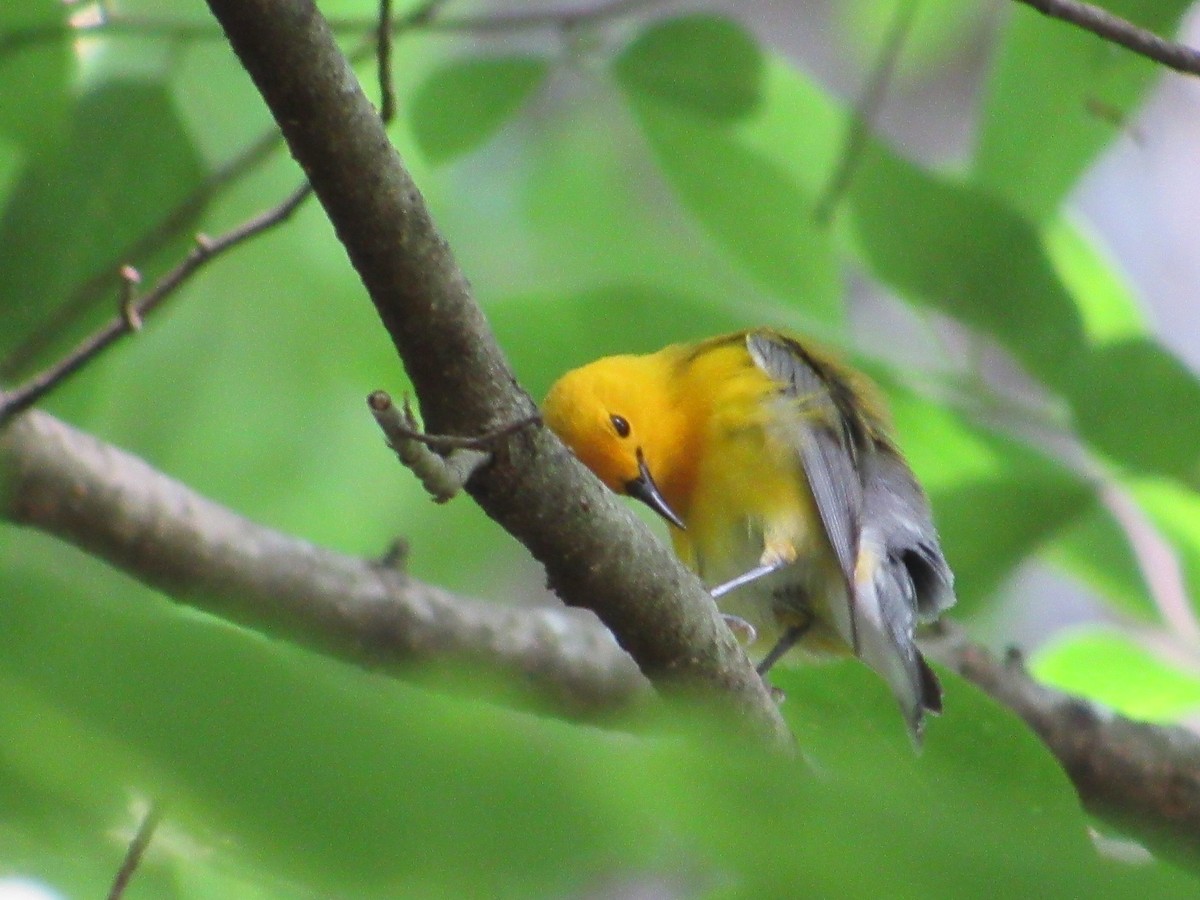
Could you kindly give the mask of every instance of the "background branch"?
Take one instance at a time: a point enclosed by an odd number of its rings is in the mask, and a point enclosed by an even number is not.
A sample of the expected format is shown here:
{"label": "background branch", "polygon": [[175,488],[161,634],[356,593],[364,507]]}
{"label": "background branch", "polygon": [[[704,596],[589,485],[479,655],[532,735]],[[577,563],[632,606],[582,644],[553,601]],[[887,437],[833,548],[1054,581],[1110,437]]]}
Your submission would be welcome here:
{"label": "background branch", "polygon": [[161,818],[161,809],[156,805],[151,805],[144,814],[137,830],[129,844],[124,858],[116,874],[112,885],[107,895],[107,900],[121,900],[143,858]]}
{"label": "background branch", "polygon": [[41,530],[80,547],[181,602],[361,666],[394,670],[423,660],[451,658],[520,676],[538,692],[571,712],[622,703],[646,688],[638,669],[602,628],[578,624],[584,614],[555,608],[510,608],[466,599],[408,577],[392,560],[373,562],[335,553],[251,522],[147,465],[141,460],[41,412],[33,410],[15,419],[0,434],[0,470],[9,474],[0,501],[0,517]]}
{"label": "background branch", "polygon": [[136,265],[180,235],[221,192],[235,184],[265,161],[282,144],[282,136],[273,127],[253,141],[231,159],[213,171],[185,198],[175,207],[167,212],[160,222],[140,236],[98,273],[80,283],[57,308],[52,311],[0,361],[0,379],[15,380],[24,374],[38,356],[66,330],[90,309],[100,296],[111,292],[114,285],[114,273],[123,265]]}
{"label": "background branch", "polygon": [[[613,0],[593,6],[577,5],[560,9],[551,8],[455,15],[435,15],[436,10],[445,0],[433,0],[406,14],[392,19],[390,30],[393,35],[412,30],[446,34],[504,34],[551,29],[566,30],[632,15],[652,6],[661,4],[664,0]],[[0,59],[38,45],[75,38],[82,34],[124,36],[190,41],[222,39],[223,31],[212,22],[114,12],[93,18],[65,21],[60,24],[31,26],[0,33]],[[338,17],[329,20],[331,30],[338,34],[366,35],[378,28],[378,18]]]}
{"label": "background branch", "polygon": [[60,360],[12,390],[0,393],[0,427],[8,419],[32,406],[122,337],[140,330],[142,320],[161,305],[207,263],[240,244],[288,220],[312,192],[305,183],[277,206],[258,215],[218,237],[199,236],[191,252],[142,296],[135,296],[136,274],[122,273],[122,298],[116,315],[104,326],[86,338]]}
{"label": "background branch", "polygon": [[852,116],[845,144],[839,156],[837,165],[814,204],[814,219],[820,226],[826,226],[851,185],[857,168],[872,136],[873,127],[914,22],[919,0],[905,0],[897,6],[880,50],[874,62]]}
{"label": "background branch", "polygon": [[[534,414],[534,404],[519,387],[448,247],[431,220],[419,192],[392,147],[376,113],[311,0],[209,0],[210,7],[263,96],[329,216],[403,360],[418,397],[427,429],[440,434],[478,434]],[[697,578],[544,429],[532,429],[498,447],[493,462],[474,477],[467,487],[486,512],[515,536],[546,566],[550,585],[569,603],[594,609],[653,681],[705,687],[733,702],[759,730],[782,742],[791,740],[776,706]]]}
{"label": "background branch", "polygon": [[1117,44],[1174,70],[1187,74],[1200,75],[1200,52],[1185,45],[1167,40],[1099,7],[1076,0],[1014,0],[1033,8],[1047,16],[1072,24],[1089,31],[1107,41]]}
{"label": "background branch", "polygon": [[1161,726],[1132,720],[1082,698],[1042,685],[1029,676],[1019,655],[1012,652],[1004,662],[970,641],[961,630],[944,623],[942,630],[947,639],[933,643],[934,657],[954,669],[1025,720],[1061,762],[1086,808],[1145,842],[1151,848],[1184,861],[1200,856],[1200,740],[1195,733],[1179,726]]}

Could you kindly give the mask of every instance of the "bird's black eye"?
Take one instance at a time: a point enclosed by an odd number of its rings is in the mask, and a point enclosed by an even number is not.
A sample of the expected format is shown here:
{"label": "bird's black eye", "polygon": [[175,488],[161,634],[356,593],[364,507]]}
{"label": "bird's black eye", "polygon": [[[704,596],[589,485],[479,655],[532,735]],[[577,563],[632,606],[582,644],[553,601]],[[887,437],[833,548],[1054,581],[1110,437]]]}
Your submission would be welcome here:
{"label": "bird's black eye", "polygon": [[619,437],[624,438],[628,437],[631,432],[631,428],[629,422],[623,417],[619,415],[611,415],[610,420],[615,430]]}

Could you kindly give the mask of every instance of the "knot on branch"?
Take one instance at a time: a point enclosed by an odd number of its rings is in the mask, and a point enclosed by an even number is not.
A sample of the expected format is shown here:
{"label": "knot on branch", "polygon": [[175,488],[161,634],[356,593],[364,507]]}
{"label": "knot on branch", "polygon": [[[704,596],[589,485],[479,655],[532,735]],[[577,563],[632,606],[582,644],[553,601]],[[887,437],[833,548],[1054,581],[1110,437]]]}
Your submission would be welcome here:
{"label": "knot on branch", "polygon": [[388,443],[403,465],[414,473],[435,502],[444,503],[456,496],[474,474],[491,460],[493,446],[499,441],[527,427],[541,424],[540,416],[534,415],[511,423],[477,436],[431,435],[422,431],[406,395],[403,406],[397,407],[385,391],[374,391],[368,398],[368,404]]}

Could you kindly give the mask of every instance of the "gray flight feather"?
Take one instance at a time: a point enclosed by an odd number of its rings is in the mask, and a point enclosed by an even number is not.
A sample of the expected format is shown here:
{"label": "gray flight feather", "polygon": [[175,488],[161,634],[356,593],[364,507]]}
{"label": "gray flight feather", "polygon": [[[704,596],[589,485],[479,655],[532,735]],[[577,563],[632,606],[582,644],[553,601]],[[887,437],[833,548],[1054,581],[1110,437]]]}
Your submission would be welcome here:
{"label": "gray flight feather", "polygon": [[873,523],[879,531],[888,566],[896,569],[896,577],[903,585],[903,590],[915,604],[917,619],[922,622],[932,621],[942,612],[954,604],[953,575],[943,555],[927,498],[905,463],[893,453],[875,453],[866,460],[862,471],[864,486],[864,519]]}
{"label": "gray flight feather", "polygon": [[[941,711],[940,686],[912,640],[916,622],[931,620],[954,602],[953,577],[941,551],[927,500],[907,466],[884,436],[870,433],[856,407],[858,399],[843,379],[807,354],[801,346],[769,331],[749,332],[746,345],[755,364],[780,385],[780,407],[789,413],[780,417],[782,437],[796,449],[827,536],[845,580],[847,602],[829,604],[835,626],[856,654],[885,678],[902,707],[915,740],[920,738],[924,710]],[[864,552],[879,560],[867,582],[856,582],[856,563]]]}
{"label": "gray flight feather", "polygon": [[[752,359],[763,372],[782,385],[780,407],[786,414],[779,416],[783,440],[796,447],[804,473],[810,485],[821,521],[842,573],[848,595],[852,597],[855,563],[858,552],[863,496],[855,462],[856,450],[851,432],[828,425],[843,420],[825,380],[798,347],[766,332],[751,332],[747,337],[747,346]],[[834,624],[850,646],[858,653],[857,622],[850,609],[833,604]]]}

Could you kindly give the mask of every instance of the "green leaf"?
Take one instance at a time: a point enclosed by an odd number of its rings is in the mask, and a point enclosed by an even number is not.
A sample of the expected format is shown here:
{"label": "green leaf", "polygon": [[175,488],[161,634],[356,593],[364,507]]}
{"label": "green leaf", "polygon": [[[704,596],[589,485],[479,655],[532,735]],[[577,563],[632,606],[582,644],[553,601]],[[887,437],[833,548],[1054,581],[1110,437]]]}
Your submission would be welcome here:
{"label": "green leaf", "polygon": [[1200,380],[1176,357],[1151,338],[1131,338],[1095,348],[1079,360],[1062,386],[1075,411],[1077,430],[1094,447],[1122,465],[1139,472],[1176,477],[1192,485],[1200,484],[1200,447],[1195,439],[1200,432]]}
{"label": "green leaf", "polygon": [[74,112],[72,131],[64,147],[31,158],[14,188],[0,222],[0,246],[4,247],[6,264],[0,267],[0,303],[6,326],[0,333],[0,352],[10,349],[63,304],[83,281],[112,272],[112,291],[89,315],[92,321],[111,316],[116,304],[119,265],[143,261],[129,258],[140,237],[157,228],[199,184],[203,175],[199,159],[177,117],[165,88],[145,82],[109,82],[81,97]]}
{"label": "green leaf", "polygon": [[[0,83],[9,86],[0,105],[0,133],[13,138],[30,152],[40,154],[60,145],[67,131],[67,116],[71,107],[70,79],[73,71],[72,44],[67,28],[68,6],[44,0],[6,0],[0,7]],[[43,30],[61,30],[61,36],[48,40],[36,40],[34,36]]]}
{"label": "green leaf", "polygon": [[613,69],[617,82],[634,98],[648,98],[712,120],[734,119],[750,112],[759,103],[763,70],[762,54],[754,37],[741,24],[721,16],[696,13],[650,24],[614,61]]}
{"label": "green leaf", "polygon": [[[430,692],[358,671],[200,616],[182,613],[109,576],[75,591],[56,591],[0,607],[0,680],[20,685],[21,711],[53,713],[49,730],[41,715],[0,718],[0,792],[25,798],[18,809],[74,813],[77,794],[111,796],[129,790],[164,800],[166,813],[150,863],[162,853],[255,879],[273,895],[522,897],[575,894],[631,876],[720,890],[721,896],[972,897],[981,883],[1001,896],[1189,897],[1196,882],[1160,864],[1123,868],[1099,859],[1088,840],[1086,819],[1065,776],[1023,723],[947,672],[945,716],[931,723],[922,755],[911,752],[896,706],[880,679],[855,661],[776,673],[776,681],[789,695],[784,709],[821,778],[799,759],[770,754],[722,731],[693,705],[656,736],[594,728],[501,709],[443,690]],[[69,859],[121,855],[105,828],[78,829],[79,817],[66,816]],[[52,878],[62,867],[52,845],[23,871]],[[192,890],[241,879],[188,877]],[[120,806],[110,816],[124,824],[129,814]]]}
{"label": "green leaf", "polygon": [[[1011,9],[1011,19],[996,69],[990,81],[973,174],[974,180],[1035,220],[1046,219],[1055,212],[1099,150],[1113,140],[1161,69],[1141,56],[1115,46],[1078,27],[1050,19],[1020,4]],[[1191,0],[1113,0],[1104,4],[1104,9],[1164,35],[1174,33]]]}
{"label": "green leaf", "polygon": [[[1133,329],[1136,317],[1126,296],[1093,257],[1090,262],[1077,242],[1052,237],[1057,259],[1051,260],[1041,234],[1012,209],[971,187],[943,182],[876,145],[866,158],[852,191],[855,226],[862,254],[875,275],[903,293],[994,337],[1046,385],[1058,391],[1072,404],[1079,433],[1094,448],[1139,471],[1194,480],[1200,476],[1200,451],[1192,436],[1200,432],[1200,384],[1192,373],[1153,340],[1138,337],[1115,341],[1115,335]],[[1081,306],[1087,310],[1093,332],[1109,342],[1092,347],[1087,339]],[[1064,280],[1088,299],[1079,306]]]}
{"label": "green leaf", "polygon": [[1086,350],[1082,319],[1073,299],[1049,260],[1039,233],[1011,208],[973,187],[947,181],[922,170],[875,143],[865,155],[850,192],[855,231],[863,259],[874,275],[915,302],[924,303],[996,339],[1035,375],[1051,386],[1058,386],[1074,360]]}
{"label": "green leaf", "polygon": [[778,166],[760,154],[744,146],[722,128],[654,102],[630,100],[663,171],[682,204],[718,245],[728,252],[755,281],[816,322],[839,327],[843,316],[839,277],[830,234],[818,228],[813,221],[812,201]]}
{"label": "green leaf", "polygon": [[969,613],[996,591],[1021,563],[1038,552],[1046,542],[1086,511],[1090,496],[1086,487],[1063,472],[1046,467],[1040,471],[1026,472],[1016,470],[994,479],[967,484],[948,490],[931,491],[931,500],[943,538],[943,548],[957,576],[956,587],[963,613]]}
{"label": "green leaf", "polygon": [[527,56],[464,59],[452,62],[435,71],[416,89],[411,100],[410,113],[414,136],[421,151],[431,163],[444,163],[478,148],[493,136],[522,106],[545,79],[550,67],[544,59]]}
{"label": "green leaf", "polygon": [[[646,284],[669,295],[707,293],[735,297],[755,293],[755,286],[722,255],[714,253],[688,229],[679,227],[680,216],[673,203],[646,203],[648,185],[661,189],[661,181],[636,124],[613,95],[605,95],[603,102],[564,109],[529,136],[529,158],[521,173],[521,222],[527,225],[528,233],[507,229],[500,239],[481,242],[489,250],[490,259],[472,265],[473,271],[489,268],[493,275],[475,280],[496,285],[489,293],[503,297],[515,294],[555,294],[573,296],[613,285]],[[605,324],[605,328],[629,334],[617,317]],[[518,267],[513,264],[514,255],[522,261]]]}
{"label": "green leaf", "polygon": [[739,143],[777,165],[799,188],[806,197],[817,198],[824,191],[843,154],[851,119],[820,85],[800,72],[786,60],[772,54],[766,57],[762,100],[752,113],[730,125],[730,132]]}
{"label": "green leaf", "polygon": [[1089,343],[1095,345],[1146,334],[1148,328],[1145,315],[1130,287],[1116,267],[1116,261],[1099,246],[1096,237],[1088,232],[1083,225],[1063,217],[1055,217],[1041,229],[1044,245],[1051,262],[1063,283],[1071,294],[1082,318]]}
{"label": "green leaf", "polygon": [[1177,722],[1200,710],[1200,673],[1179,668],[1123,633],[1112,629],[1088,629],[1069,632],[1041,649],[1030,662],[1030,670],[1035,678],[1061,690],[1088,697],[1132,718],[1159,723]]}
{"label": "green leaf", "polygon": [[[1186,892],[1190,878],[1174,882],[1165,865],[1155,873],[1100,860],[1086,837],[1077,797],[1060,767],[1032,732],[1012,713],[951,672],[938,670],[945,689],[945,712],[928,723],[922,754],[913,753],[894,700],[880,678],[854,660],[772,670],[772,682],[788,696],[782,709],[819,776],[803,788],[805,811],[783,798],[771,808],[753,807],[758,820],[786,821],[794,848],[807,859],[759,896],[900,897],[1015,897],[1072,892],[1072,885],[1104,897],[1135,896],[1143,876],[1161,880],[1162,890]],[[925,862],[922,875],[900,877],[897,867],[914,854]],[[763,868],[774,870],[770,849],[762,848]],[[839,798],[851,812],[844,816],[831,810]],[[900,832],[915,828],[922,836],[912,843]],[[729,839],[736,847],[740,837],[734,829]],[[927,865],[935,857],[943,864]]]}
{"label": "green leaf", "polygon": [[[620,92],[600,92],[595,101],[561,108],[528,136],[526,163],[516,171],[524,216],[513,228],[480,243],[474,257],[465,260],[485,296],[550,295],[577,296],[633,284],[666,296],[717,298],[740,327],[786,320],[796,326],[799,317],[757,282],[738,259],[716,247],[694,227],[687,210],[667,198],[660,169]],[[603,323],[603,331],[630,335],[630,347],[639,337],[615,317]],[[769,157],[769,142],[754,146],[753,151],[781,166],[794,161],[787,154]],[[766,101],[749,117],[738,121],[736,140],[742,141],[741,130],[768,112]],[[796,146],[801,154],[815,139],[815,124]],[[473,203],[474,214],[485,231],[495,231]],[[679,338],[679,331],[664,336],[660,346]],[[794,181],[803,167],[786,170]],[[686,314],[676,324],[686,328]],[[783,76],[768,81],[782,85]]]}

